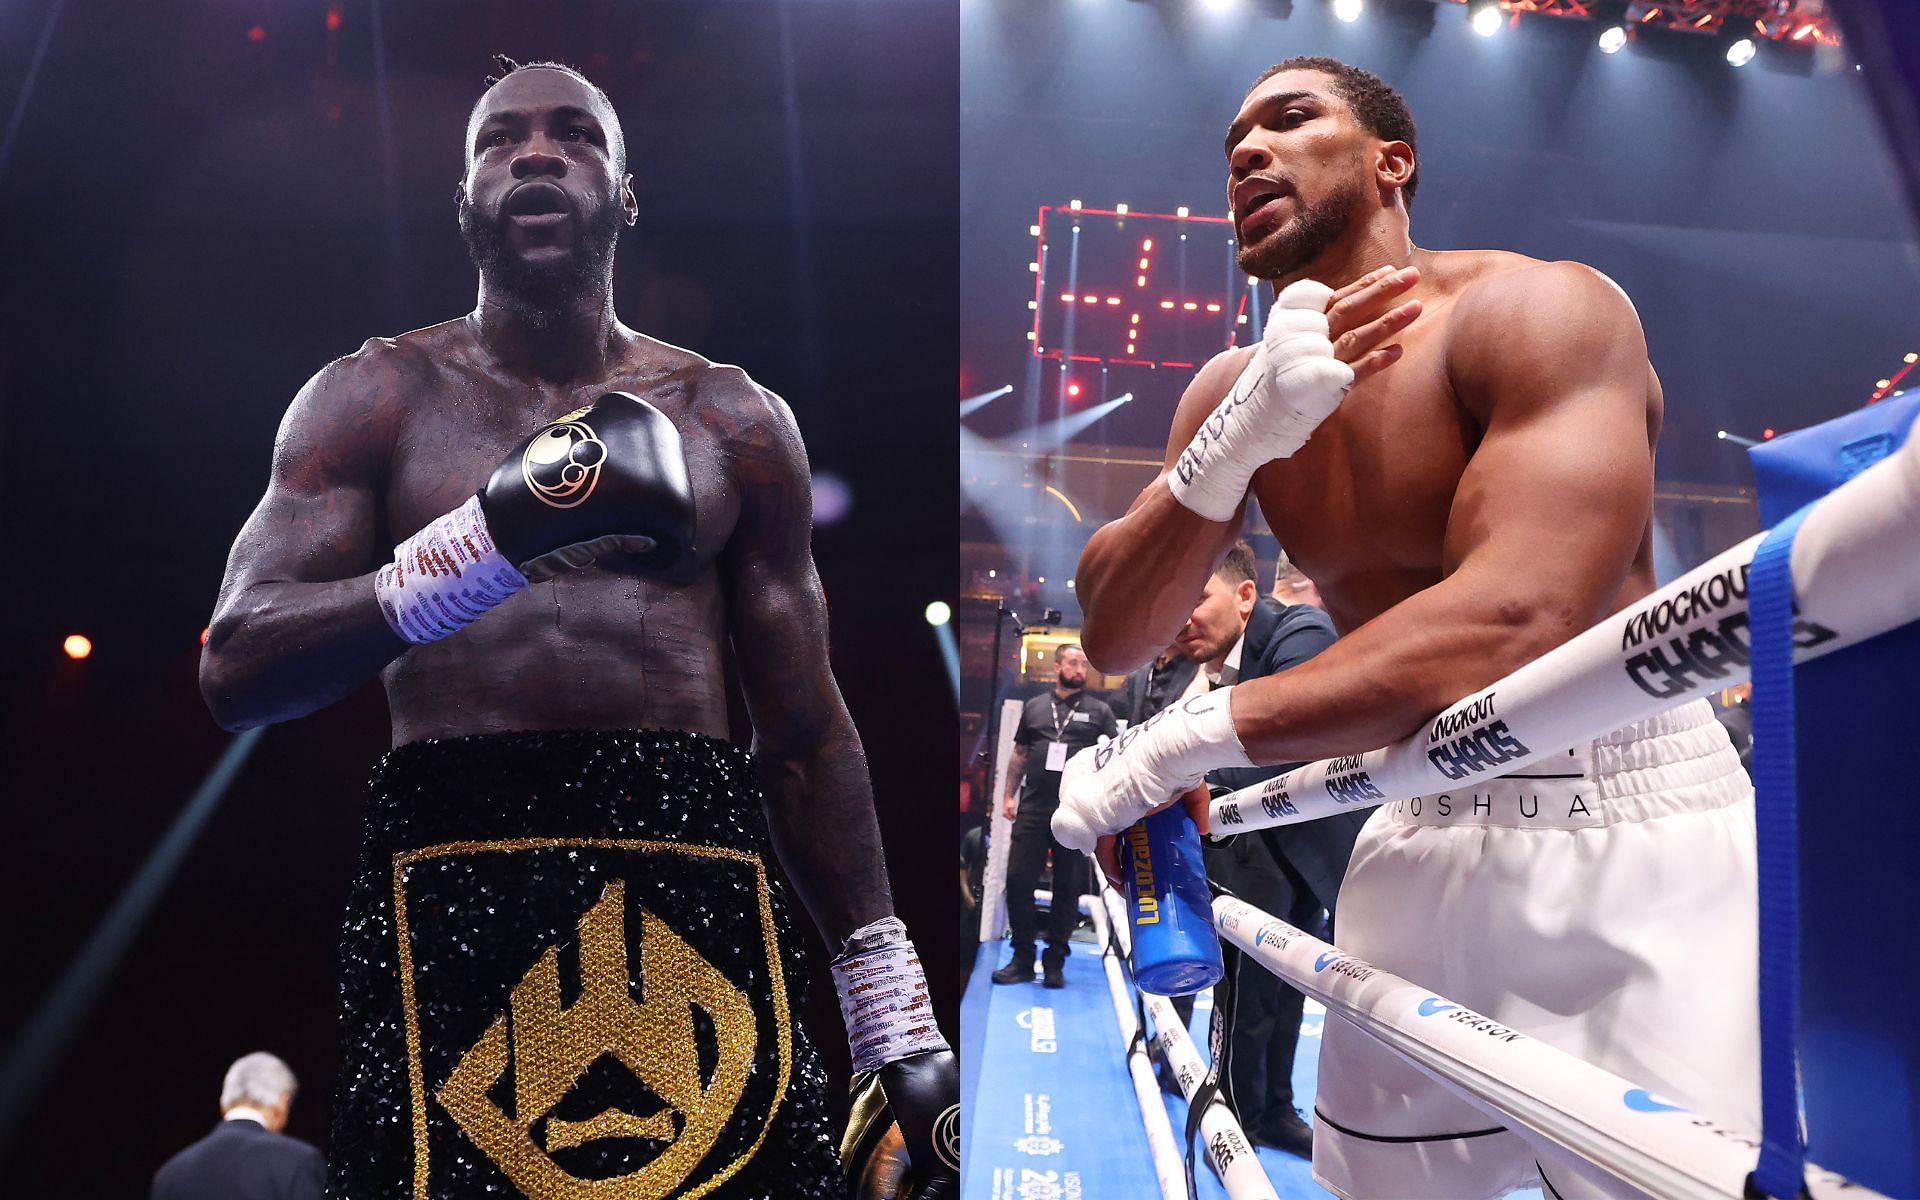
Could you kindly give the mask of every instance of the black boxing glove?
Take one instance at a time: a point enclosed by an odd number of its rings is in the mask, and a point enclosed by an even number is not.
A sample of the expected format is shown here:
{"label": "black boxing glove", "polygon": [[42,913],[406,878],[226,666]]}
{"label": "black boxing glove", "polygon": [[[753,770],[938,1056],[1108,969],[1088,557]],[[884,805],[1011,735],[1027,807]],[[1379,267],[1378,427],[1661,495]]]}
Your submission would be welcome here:
{"label": "black boxing glove", "polygon": [[620,550],[637,556],[648,571],[669,570],[683,559],[692,547],[694,502],[679,434],[671,420],[654,407],[627,393],[611,392],[591,405],[545,425],[507,456],[479,493],[480,506],[497,549],[530,581],[541,581],[567,569],[585,566],[601,554]]}
{"label": "black boxing glove", "polygon": [[855,1075],[852,1113],[841,1147],[850,1196],[860,1200],[951,1200],[959,1195],[959,1093],[956,1059],[935,1024],[918,958],[898,918],[888,917],[856,930],[831,968],[848,1031]]}
{"label": "black boxing glove", "polygon": [[694,503],[678,432],[669,418],[638,398],[616,391],[541,428],[507,456],[480,492],[459,508],[431,522],[395,548],[395,560],[375,575],[375,595],[390,626],[404,640],[420,645],[451,635],[529,584],[619,550],[636,555],[645,569],[664,572],[685,559],[692,546]]}
{"label": "black boxing glove", "polygon": [[919,1054],[887,1063],[878,1070],[855,1079],[852,1118],[841,1149],[851,1195],[859,1200],[957,1200],[959,1193],[959,1090],[956,1059],[951,1050]]}

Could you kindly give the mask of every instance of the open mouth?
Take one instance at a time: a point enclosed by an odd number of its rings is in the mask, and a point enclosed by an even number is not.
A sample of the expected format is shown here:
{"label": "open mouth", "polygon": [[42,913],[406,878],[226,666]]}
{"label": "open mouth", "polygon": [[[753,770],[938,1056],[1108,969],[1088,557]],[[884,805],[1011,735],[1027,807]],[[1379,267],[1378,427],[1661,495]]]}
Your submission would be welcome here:
{"label": "open mouth", "polygon": [[510,194],[505,204],[505,213],[517,223],[525,225],[545,225],[564,221],[570,213],[571,206],[565,193],[556,185],[542,182],[523,184]]}
{"label": "open mouth", "polygon": [[1292,194],[1290,189],[1277,181],[1255,178],[1244,181],[1235,189],[1234,200],[1235,210],[1243,230],[1267,223],[1277,215],[1280,204]]}

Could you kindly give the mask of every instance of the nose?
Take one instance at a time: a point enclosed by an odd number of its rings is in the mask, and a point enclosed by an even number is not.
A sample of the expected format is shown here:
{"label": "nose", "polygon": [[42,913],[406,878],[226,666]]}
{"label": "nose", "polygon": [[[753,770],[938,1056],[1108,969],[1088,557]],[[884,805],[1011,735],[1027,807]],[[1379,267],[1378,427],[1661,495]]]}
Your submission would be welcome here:
{"label": "nose", "polygon": [[1271,163],[1271,157],[1266,150],[1253,142],[1250,135],[1234,147],[1229,160],[1232,173],[1237,178],[1268,167]]}
{"label": "nose", "polygon": [[524,149],[511,162],[511,172],[514,178],[522,180],[543,175],[559,179],[567,174],[567,162],[564,157],[545,148],[548,144],[543,135],[536,135],[525,143]]}

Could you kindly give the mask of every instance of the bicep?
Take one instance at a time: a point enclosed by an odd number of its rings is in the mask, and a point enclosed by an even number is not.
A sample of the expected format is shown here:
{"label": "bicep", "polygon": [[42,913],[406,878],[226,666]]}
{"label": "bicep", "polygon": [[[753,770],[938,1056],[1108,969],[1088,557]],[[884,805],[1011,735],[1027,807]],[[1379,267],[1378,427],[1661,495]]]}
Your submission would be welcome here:
{"label": "bicep", "polygon": [[733,453],[741,497],[741,515],[722,558],[735,656],[757,737],[774,749],[810,745],[845,709],[830,669],[827,604],[811,551],[811,490],[804,448],[784,403],[766,393],[767,412],[738,441]]}
{"label": "bicep", "polygon": [[1651,374],[1637,320],[1621,295],[1580,282],[1574,289],[1586,292],[1590,321],[1500,338],[1507,350],[1484,364],[1470,382],[1480,397],[1485,431],[1462,476],[1449,514],[1444,555],[1450,577],[1469,576],[1499,586],[1508,597],[1580,629],[1610,612],[1645,536],[1651,514],[1653,475]]}

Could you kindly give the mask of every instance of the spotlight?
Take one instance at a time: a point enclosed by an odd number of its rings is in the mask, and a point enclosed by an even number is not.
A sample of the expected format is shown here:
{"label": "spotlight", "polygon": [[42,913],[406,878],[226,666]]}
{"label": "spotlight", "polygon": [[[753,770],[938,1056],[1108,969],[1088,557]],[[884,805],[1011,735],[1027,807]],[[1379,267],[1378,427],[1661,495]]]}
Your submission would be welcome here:
{"label": "spotlight", "polygon": [[1728,435],[1726,429],[1721,429],[1717,431],[1716,436],[1719,440],[1725,440]]}
{"label": "spotlight", "polygon": [[947,624],[951,618],[951,608],[946,602],[937,600],[926,605],[925,618],[930,625],[936,626],[942,626]]}
{"label": "spotlight", "polygon": [[1489,2],[1474,7],[1470,14],[1470,26],[1475,33],[1483,37],[1494,37],[1500,30],[1504,22],[1504,17],[1497,3]]}
{"label": "spotlight", "polygon": [[1762,429],[1762,440],[1772,440],[1776,435],[1776,430],[1770,426]]}
{"label": "spotlight", "polygon": [[1071,383],[1066,387],[1068,397],[1076,398],[1080,396],[1082,390],[1080,385],[1076,383]]}
{"label": "spotlight", "polygon": [[1364,7],[1363,0],[1333,0],[1333,13],[1337,19],[1349,23],[1357,21],[1361,15]]}
{"label": "spotlight", "polygon": [[1190,213],[1189,207],[1183,205],[1176,208],[1176,216],[1183,219],[1188,217]]}
{"label": "spotlight", "polygon": [[1041,233],[1041,227],[1036,224],[1029,226],[1029,236],[1039,237]]}
{"label": "spotlight", "polygon": [[1071,211],[1078,212],[1082,210],[1083,206],[1082,201],[1078,199],[1070,200],[1069,207]]}
{"label": "spotlight", "polygon": [[1128,204],[1122,202],[1115,205],[1115,211],[1116,215],[1124,216],[1128,214],[1129,208]]}
{"label": "spotlight", "polygon": [[1612,54],[1616,53],[1626,45],[1627,39],[1627,33],[1624,27],[1616,25],[1605,29],[1601,34],[1598,41],[1599,47],[1603,53]]}
{"label": "spotlight", "polygon": [[1753,60],[1757,53],[1757,47],[1752,39],[1743,37],[1732,43],[1726,51],[1726,60],[1731,66],[1740,67],[1745,65]]}
{"label": "spotlight", "polygon": [[1903,359],[1904,363],[1913,364],[1920,360],[1920,353],[1908,352]]}
{"label": "spotlight", "polygon": [[65,638],[63,644],[63,650],[69,658],[77,661],[87,658],[92,652],[92,643],[85,635],[73,634]]}

